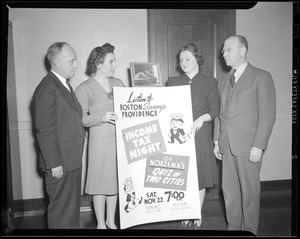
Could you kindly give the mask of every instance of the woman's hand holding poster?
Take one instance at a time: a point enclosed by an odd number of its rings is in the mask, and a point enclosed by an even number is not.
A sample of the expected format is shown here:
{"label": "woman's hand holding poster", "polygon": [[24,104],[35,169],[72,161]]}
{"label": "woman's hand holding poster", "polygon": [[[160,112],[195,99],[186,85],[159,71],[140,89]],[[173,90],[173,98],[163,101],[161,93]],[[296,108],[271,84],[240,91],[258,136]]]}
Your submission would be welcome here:
{"label": "woman's hand holding poster", "polygon": [[121,230],[136,225],[155,222],[174,220],[196,219],[201,217],[197,173],[194,137],[190,135],[190,129],[193,122],[190,86],[176,86],[172,87],[138,87],[134,88],[118,87],[113,87],[114,103],[114,111],[118,116],[116,127],[119,191],[120,219]]}

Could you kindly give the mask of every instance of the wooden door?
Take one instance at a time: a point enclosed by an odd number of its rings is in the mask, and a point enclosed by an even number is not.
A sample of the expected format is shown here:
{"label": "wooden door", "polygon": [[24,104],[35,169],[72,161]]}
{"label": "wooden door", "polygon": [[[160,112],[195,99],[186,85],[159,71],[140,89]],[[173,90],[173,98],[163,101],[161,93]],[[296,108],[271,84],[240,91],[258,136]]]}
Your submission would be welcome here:
{"label": "wooden door", "polygon": [[157,10],[148,10],[149,30],[149,62],[160,62],[163,85],[167,81],[168,77],[178,75],[182,73],[178,64],[178,52],[183,46],[189,43],[195,43],[203,55],[204,63],[201,68],[202,73],[216,77],[216,78],[228,70],[225,65],[221,54],[221,50],[224,40],[231,35],[235,34],[235,10],[195,10],[165,9],[161,9]]}

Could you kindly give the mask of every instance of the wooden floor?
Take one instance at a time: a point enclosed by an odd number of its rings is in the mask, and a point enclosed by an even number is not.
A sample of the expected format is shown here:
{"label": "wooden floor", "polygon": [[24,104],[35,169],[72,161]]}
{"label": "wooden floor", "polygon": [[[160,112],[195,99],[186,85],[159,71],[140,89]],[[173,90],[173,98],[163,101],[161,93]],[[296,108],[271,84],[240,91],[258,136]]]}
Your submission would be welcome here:
{"label": "wooden floor", "polygon": [[[243,232],[233,232],[226,231],[226,222],[223,199],[220,197],[218,192],[211,191],[206,194],[206,198],[203,206],[202,213],[203,222],[201,231],[190,231],[177,230],[181,221],[171,221],[147,224],[140,225],[124,230],[96,230],[96,221],[95,216],[92,210],[81,210],[80,221],[80,230],[59,231],[45,230],[46,224],[45,215],[18,217],[14,219],[15,229],[9,234],[16,235],[86,235],[84,236],[104,235],[133,236],[137,235],[142,236],[181,236],[185,236],[189,235],[194,236],[229,236],[242,235],[251,236],[251,233]],[[277,191],[271,190],[262,192],[261,199],[261,205],[260,224],[257,236],[292,236],[292,194],[291,190],[281,190]],[[116,219],[118,225],[119,220],[118,215]]]}

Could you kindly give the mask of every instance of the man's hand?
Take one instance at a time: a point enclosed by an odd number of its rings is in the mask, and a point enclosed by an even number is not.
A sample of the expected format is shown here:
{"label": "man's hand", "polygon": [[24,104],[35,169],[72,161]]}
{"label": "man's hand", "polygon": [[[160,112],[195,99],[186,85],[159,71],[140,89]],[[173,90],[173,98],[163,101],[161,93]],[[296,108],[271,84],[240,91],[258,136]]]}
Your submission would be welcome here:
{"label": "man's hand", "polygon": [[250,159],[249,157],[250,162],[254,163],[258,163],[261,159],[262,158],[263,150],[256,147],[252,147],[250,151]]}
{"label": "man's hand", "polygon": [[62,177],[63,173],[63,168],[61,165],[55,168],[53,168],[51,169],[52,175],[53,178],[57,178],[58,179]]}

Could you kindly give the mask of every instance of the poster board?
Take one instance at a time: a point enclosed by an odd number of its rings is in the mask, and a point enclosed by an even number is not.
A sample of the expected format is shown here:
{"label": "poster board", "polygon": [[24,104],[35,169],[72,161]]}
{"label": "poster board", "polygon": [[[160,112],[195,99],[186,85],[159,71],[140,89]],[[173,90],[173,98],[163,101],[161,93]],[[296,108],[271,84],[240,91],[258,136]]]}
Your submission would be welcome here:
{"label": "poster board", "polygon": [[118,116],[116,123],[117,152],[119,193],[120,219],[120,228],[124,229],[141,224],[164,221],[192,219],[201,218],[194,137],[190,135],[190,129],[193,122],[191,101],[190,86],[160,87],[113,87],[114,103],[114,111]]}

